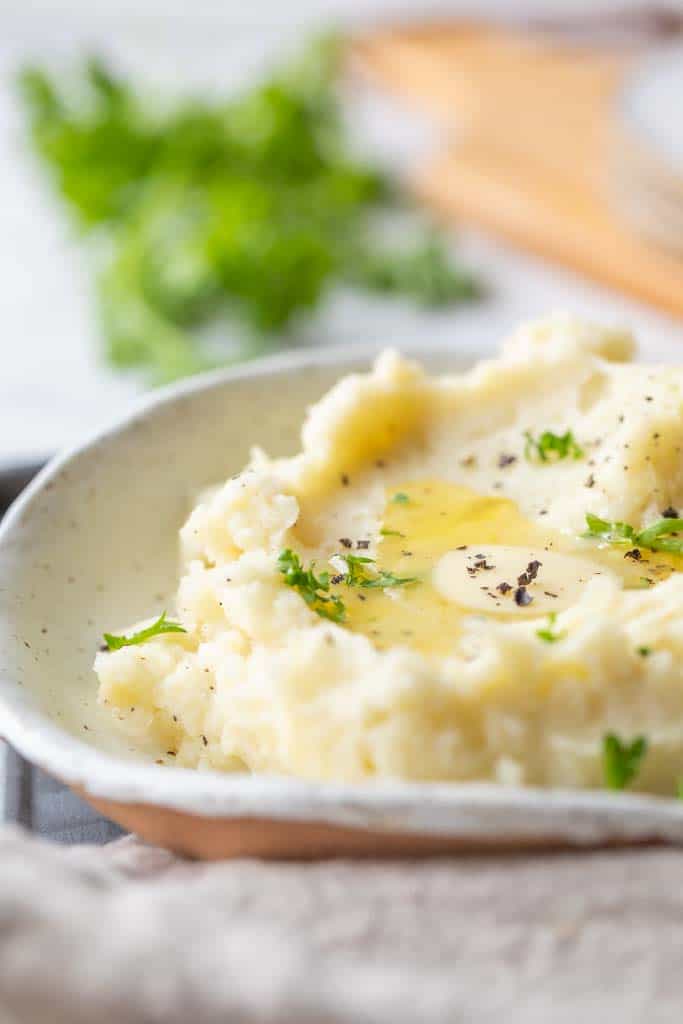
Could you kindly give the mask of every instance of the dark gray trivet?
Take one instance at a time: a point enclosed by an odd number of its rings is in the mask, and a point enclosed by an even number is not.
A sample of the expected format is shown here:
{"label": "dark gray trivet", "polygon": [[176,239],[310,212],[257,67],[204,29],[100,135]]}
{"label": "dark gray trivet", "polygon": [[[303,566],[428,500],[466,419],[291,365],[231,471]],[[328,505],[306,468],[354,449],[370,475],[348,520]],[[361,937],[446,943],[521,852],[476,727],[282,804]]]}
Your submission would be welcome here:
{"label": "dark gray trivet", "polygon": [[[120,828],[99,815],[64,786],[28,762],[12,749],[8,747],[6,761],[5,800],[5,820],[21,825],[34,832],[58,842],[69,844],[84,843],[102,844],[124,834]],[[0,517],[12,501],[40,468],[38,464],[11,467],[0,471]]]}

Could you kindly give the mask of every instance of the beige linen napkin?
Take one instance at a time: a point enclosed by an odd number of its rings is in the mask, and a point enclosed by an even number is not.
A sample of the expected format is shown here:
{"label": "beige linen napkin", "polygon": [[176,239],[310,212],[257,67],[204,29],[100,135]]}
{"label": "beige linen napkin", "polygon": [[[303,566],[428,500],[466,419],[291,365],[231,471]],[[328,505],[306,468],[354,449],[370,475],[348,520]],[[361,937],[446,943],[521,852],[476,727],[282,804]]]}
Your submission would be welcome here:
{"label": "beige linen napkin", "polygon": [[286,864],[240,860],[218,864],[187,863],[128,838],[104,847],[59,848],[8,828],[0,831],[0,1021],[4,1024],[318,1024],[456,1024],[461,1021],[554,1024],[628,1024],[678,1021],[683,1003],[683,856],[673,849],[475,857],[418,862]]}

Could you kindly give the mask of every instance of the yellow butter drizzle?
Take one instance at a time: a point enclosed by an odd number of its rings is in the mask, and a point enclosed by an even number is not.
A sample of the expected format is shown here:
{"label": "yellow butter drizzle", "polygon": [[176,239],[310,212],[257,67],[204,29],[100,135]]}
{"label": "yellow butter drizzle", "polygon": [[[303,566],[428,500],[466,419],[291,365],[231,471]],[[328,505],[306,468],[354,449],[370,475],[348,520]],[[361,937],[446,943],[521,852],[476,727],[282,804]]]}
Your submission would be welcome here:
{"label": "yellow butter drizzle", "polygon": [[[465,487],[438,480],[407,482],[388,491],[376,556],[376,568],[403,577],[417,577],[419,582],[386,590],[351,588],[342,583],[336,590],[343,598],[347,611],[346,625],[352,630],[367,635],[380,650],[401,644],[427,654],[442,655],[454,649],[464,618],[473,612],[441,597],[430,579],[435,566],[444,554],[465,544],[474,552],[486,543],[580,555],[616,572],[626,588],[648,587],[647,578],[655,583],[683,567],[683,558],[643,551],[641,562],[623,558],[627,548],[602,546],[547,529],[523,515],[511,499],[479,494]],[[530,617],[531,608],[523,612],[509,599],[509,613],[495,614],[498,622]],[[500,582],[493,572],[486,582],[495,585]]]}

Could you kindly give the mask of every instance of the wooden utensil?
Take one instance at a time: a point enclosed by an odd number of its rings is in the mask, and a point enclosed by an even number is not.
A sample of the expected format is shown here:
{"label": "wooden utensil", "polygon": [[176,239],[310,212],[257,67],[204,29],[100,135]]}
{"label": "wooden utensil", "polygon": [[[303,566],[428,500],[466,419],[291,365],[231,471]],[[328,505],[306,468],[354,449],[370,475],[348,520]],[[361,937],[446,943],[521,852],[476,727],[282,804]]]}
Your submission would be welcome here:
{"label": "wooden utensil", "polygon": [[516,30],[468,23],[379,32],[358,42],[353,52],[362,67],[376,82],[443,123],[448,143],[418,174],[414,187],[426,203],[439,213],[478,226],[683,318],[683,262],[678,256],[646,240],[625,218],[612,188],[610,172],[614,159],[625,160],[623,140],[617,138],[610,113],[618,89],[634,58],[634,49],[590,48]]}

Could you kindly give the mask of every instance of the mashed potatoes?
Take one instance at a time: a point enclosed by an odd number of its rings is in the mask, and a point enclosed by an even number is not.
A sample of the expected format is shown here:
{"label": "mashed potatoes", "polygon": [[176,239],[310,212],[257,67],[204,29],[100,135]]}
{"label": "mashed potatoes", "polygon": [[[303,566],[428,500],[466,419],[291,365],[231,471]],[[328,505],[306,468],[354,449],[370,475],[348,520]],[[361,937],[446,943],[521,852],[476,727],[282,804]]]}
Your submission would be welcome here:
{"label": "mashed potatoes", "polygon": [[200,501],[181,531],[183,562],[176,616],[185,629],[97,654],[100,696],[132,735],[155,742],[164,759],[192,767],[287,773],[317,779],[358,780],[370,777],[458,780],[493,779],[502,783],[598,787],[607,782],[672,793],[683,770],[683,577],[676,518],[683,505],[683,374],[678,370],[632,364],[629,337],[559,317],[524,328],[505,345],[501,356],[459,376],[432,378],[393,352],[384,352],[368,375],[345,377],[310,412],[302,432],[301,454],[274,462],[257,449],[243,472]]}

